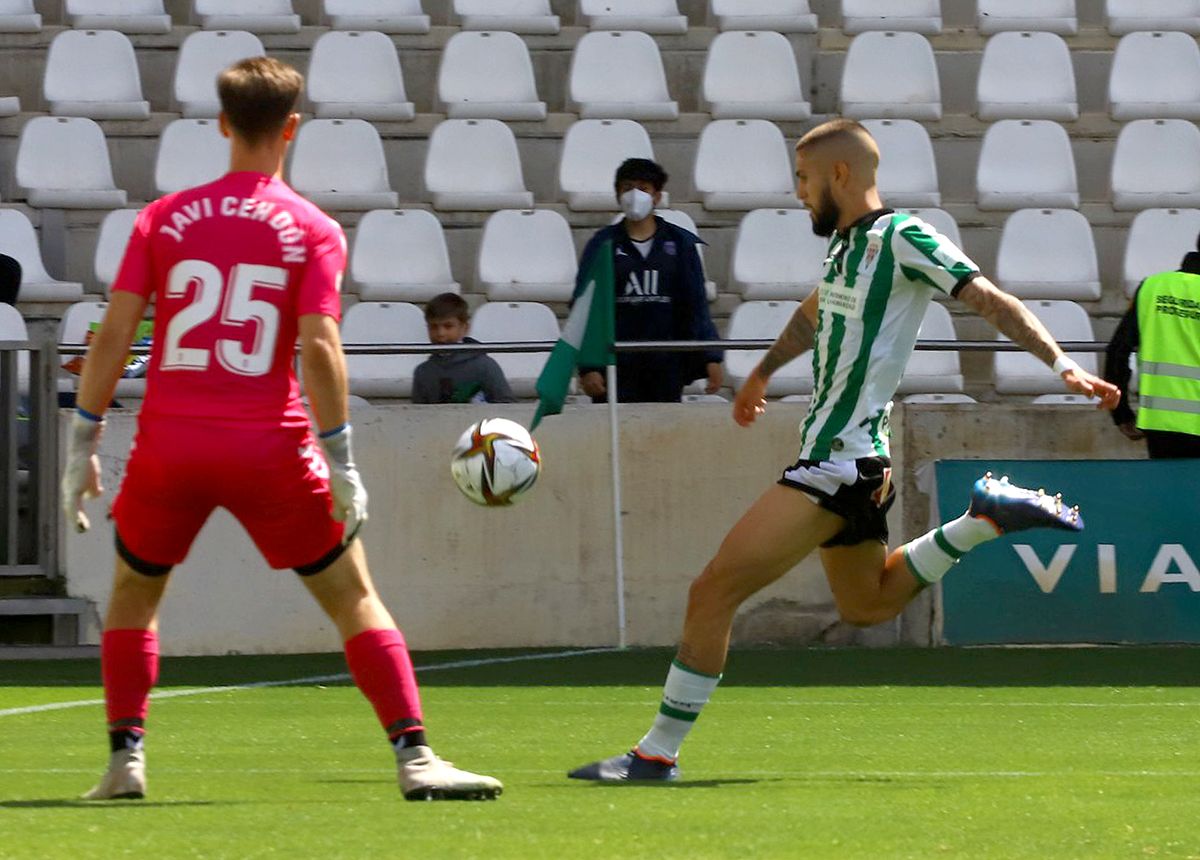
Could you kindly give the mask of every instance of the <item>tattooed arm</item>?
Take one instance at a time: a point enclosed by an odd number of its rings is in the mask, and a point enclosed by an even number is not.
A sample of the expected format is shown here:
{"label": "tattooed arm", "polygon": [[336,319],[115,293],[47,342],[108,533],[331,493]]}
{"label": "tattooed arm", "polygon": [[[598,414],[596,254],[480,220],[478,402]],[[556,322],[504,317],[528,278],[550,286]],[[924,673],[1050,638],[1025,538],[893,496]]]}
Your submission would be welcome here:
{"label": "tattooed arm", "polygon": [[815,328],[819,290],[815,290],[801,303],[775,342],[738,391],[733,406],[733,418],[740,426],[749,426],[765,409],[765,397],[768,380],[775,371],[812,347],[815,337]]}

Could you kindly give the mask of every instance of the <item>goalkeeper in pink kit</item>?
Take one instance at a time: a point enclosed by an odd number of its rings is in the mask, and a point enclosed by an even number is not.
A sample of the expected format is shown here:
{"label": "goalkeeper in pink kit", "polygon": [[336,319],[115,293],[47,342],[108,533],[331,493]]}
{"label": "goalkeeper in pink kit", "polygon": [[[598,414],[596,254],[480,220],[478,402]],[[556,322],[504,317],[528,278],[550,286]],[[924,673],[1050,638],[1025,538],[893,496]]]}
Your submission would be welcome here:
{"label": "goalkeeper in pink kit", "polygon": [[[357,533],[367,518],[367,494],[352,457],[345,364],[338,329],[341,278],[347,257],[342,227],[281,181],[283,158],[300,122],[294,108],[304,80],[294,69],[270,58],[253,58],[236,64],[220,74],[221,129],[231,142],[231,171],[217,181],[161,198],[147,206],[137,219],[102,326],[90,348],[79,388],[62,485],[63,511],[80,531],[89,527],[81,502],[101,492],[96,451],[109,403],[134,334],[150,300],[155,302],[155,325],[146,396],[126,474],[112,508],[116,534],[116,572],[100,648],[111,749],[110,766],[88,799],[139,798],[146,792],[144,722],[158,667],[157,611],[173,566],[183,561],[197,533],[216,506],[226,508],[240,521],[272,568],[293,568],[339,630],[352,678],[373,706],[395,750],[400,786],[407,799],[486,799],[503,790],[498,780],[457,769],[434,754],[426,741],[417,685],[405,641],[375,591]],[[310,428],[293,365],[297,341],[316,428]]]}

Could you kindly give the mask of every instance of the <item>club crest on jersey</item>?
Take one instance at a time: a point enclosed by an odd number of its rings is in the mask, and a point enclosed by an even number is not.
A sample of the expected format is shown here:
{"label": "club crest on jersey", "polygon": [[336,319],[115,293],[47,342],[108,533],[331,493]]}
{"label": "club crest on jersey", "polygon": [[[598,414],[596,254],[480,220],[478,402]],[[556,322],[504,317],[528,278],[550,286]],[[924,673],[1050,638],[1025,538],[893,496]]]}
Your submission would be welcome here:
{"label": "club crest on jersey", "polygon": [[675,241],[665,241],[663,244],[663,250],[668,255],[674,256],[677,252],[677,247]]}
{"label": "club crest on jersey", "polygon": [[877,236],[873,235],[868,238],[867,248],[866,246],[863,257],[859,267],[860,272],[866,273],[872,271],[877,263],[880,252],[882,248],[882,240]]}

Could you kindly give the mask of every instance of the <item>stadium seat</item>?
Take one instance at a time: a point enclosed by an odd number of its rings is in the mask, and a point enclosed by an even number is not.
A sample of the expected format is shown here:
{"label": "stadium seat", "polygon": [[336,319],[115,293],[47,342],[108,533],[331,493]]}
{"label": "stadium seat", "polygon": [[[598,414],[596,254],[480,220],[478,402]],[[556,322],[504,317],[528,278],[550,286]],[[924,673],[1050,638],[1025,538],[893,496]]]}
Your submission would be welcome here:
{"label": "stadium seat", "polygon": [[108,209],[124,207],[127,193],[115,187],[105,136],[96,122],[88,118],[34,117],[26,122],[20,133],[16,158],[16,184],[26,190],[29,205],[36,207],[59,208]]}
{"label": "stadium seat", "polygon": [[[650,137],[641,125],[631,120],[580,120],[570,126],[564,136],[561,151],[558,176],[559,186],[570,209],[577,211],[615,211],[620,207],[614,191],[614,178],[617,167],[628,158],[654,158]],[[666,205],[666,191],[662,205]]]}
{"label": "stadium seat", "polygon": [[64,30],[54,37],[47,52],[45,73],[43,80],[43,95],[52,115],[87,117],[98,119],[144,119],[149,117],[151,107],[142,97],[142,89],[134,49],[127,36],[117,31],[83,30]]}
{"label": "stadium seat", "polygon": [[984,210],[1012,210],[1031,207],[1048,208],[1077,208],[1079,204],[1075,163],[1068,135],[1061,125],[1047,120],[1002,120],[991,125],[985,133],[978,162],[976,180],[978,207]]}
{"label": "stadium seat", "polygon": [[[995,389],[1000,394],[1064,394],[1064,385],[1059,375],[1039,359],[1024,351],[995,353]],[[1095,339],[1090,318],[1085,310],[1073,301],[1024,301],[1025,306],[1034,313],[1058,342],[1077,341],[1091,342]],[[1096,353],[1067,353],[1085,370],[1095,374],[1097,365]],[[1000,340],[1009,340],[1002,335]]]}
{"label": "stadium seat", "polygon": [[758,208],[797,208],[799,204],[794,192],[792,155],[779,128],[767,120],[715,120],[703,128],[698,143],[694,171],[694,187],[702,197],[704,208],[711,210],[746,210]]}
{"label": "stadium seat", "polygon": [[[429,337],[422,310],[413,303],[364,301],[351,306],[344,315],[341,327],[342,342],[347,345],[428,343]],[[411,393],[415,367],[428,358],[428,354],[350,355],[346,359],[350,393],[357,396],[393,398],[408,397]]]}
{"label": "stadium seat", "polygon": [[39,32],[42,28],[42,16],[36,12],[33,0],[0,0],[0,33],[28,33]]}
{"label": "stadium seat", "polygon": [[577,106],[580,118],[613,118],[675,120],[678,116],[678,104],[670,99],[665,72],[659,50],[653,38],[643,31],[587,32],[576,44],[571,60],[568,89],[570,102]]}
{"label": "stadium seat", "polygon": [[984,36],[1004,31],[1022,31],[1049,32],[1061,35],[1075,35],[1078,31],[1078,20],[1075,0],[977,0],[977,27]]}
{"label": "stadium seat", "polygon": [[179,48],[173,85],[173,98],[184,117],[218,117],[220,106],[216,88],[216,78],[223,69],[245,58],[266,55],[262,43],[254,34],[243,31],[220,31],[216,32],[194,32],[185,37]]}
{"label": "stadium seat", "polygon": [[424,14],[420,0],[323,0],[322,6],[325,20],[332,29],[377,31],[392,34],[429,34],[431,24],[429,16]]}
{"label": "stadium seat", "polygon": [[154,173],[155,190],[159,196],[210,182],[221,177],[230,169],[230,142],[221,135],[217,119],[179,119],[171,122],[165,127],[159,140]]}
{"label": "stadium seat", "polygon": [[370,211],[364,214],[355,229],[349,263],[350,280],[356,285],[359,297],[365,301],[425,301],[443,292],[460,293],[460,286],[453,278],[443,229],[436,216],[425,210],[406,209]]}
{"label": "stadium seat", "polygon": [[886,205],[894,207],[941,207],[941,199],[937,169],[928,132],[915,120],[867,120],[862,122],[880,147],[881,157],[877,178],[879,192]]}
{"label": "stadium seat", "polygon": [[1130,210],[1158,207],[1185,208],[1200,207],[1200,131],[1194,123],[1180,119],[1134,120],[1123,127],[1118,136],[1113,157],[1111,179],[1113,209]]}
{"label": "stadium seat", "polygon": [[[775,340],[799,307],[799,301],[745,301],[738,305],[731,314],[726,334],[727,340]],[[766,393],[772,397],[810,393],[813,385],[811,349],[780,368],[771,376]],[[725,356],[726,373],[734,390],[738,390],[762,358],[766,350],[729,350]]]}
{"label": "stadium seat", "polygon": [[1016,119],[1041,119],[1061,121],[1076,121],[1079,115],[1074,72],[1069,49],[1062,37],[1051,33],[1031,32],[1003,32],[991,37],[986,44],[981,63],[977,86],[977,116],[985,120]]}
{"label": "stadium seat", "polygon": [[241,30],[265,34],[293,34],[299,32],[301,24],[300,16],[294,13],[291,0],[194,0],[194,18],[204,30]]}
{"label": "stadium seat", "polygon": [[17,260],[21,267],[22,277],[18,300],[22,302],[67,302],[78,301],[82,296],[82,284],[75,282],[61,281],[49,275],[45,268],[37,236],[33,226],[25,214],[17,209],[0,209],[0,246],[6,254]]}
{"label": "stadium seat", "polygon": [[1180,31],[1194,35],[1200,35],[1200,0],[1106,0],[1105,9],[1108,31],[1115,36],[1142,31]]}
{"label": "stadium seat", "polygon": [[[897,394],[932,393],[962,393],[964,382],[961,369],[959,353],[955,350],[914,350],[907,363],[897,390]],[[918,332],[918,340],[957,340],[956,334],[950,314],[944,305],[929,301]]]}
{"label": "stadium seat", "polygon": [[1078,394],[1065,393],[1061,394],[1044,394],[1034,397],[1031,402],[1034,405],[1084,406],[1090,407],[1094,409],[1096,404],[1095,400],[1084,395]]}
{"label": "stadium seat", "polygon": [[451,37],[442,51],[437,84],[437,98],[450,118],[489,118],[512,121],[539,121],[547,118],[546,102],[539,101],[529,52],[521,37],[511,32],[494,31],[463,31]]}
{"label": "stadium seat", "polygon": [[1089,221],[1078,211],[1066,209],[1021,209],[1008,216],[1001,233],[996,268],[996,281],[1007,291],[1021,299],[1066,299],[1078,301],[1097,301],[1102,293],[1095,243]]}
{"label": "stadium seat", "polygon": [[165,11],[163,0],[64,0],[64,14],[69,25],[77,29],[91,29],[114,30],[129,34],[163,34],[171,32],[172,18]]}
{"label": "stadium seat", "polygon": [[703,99],[713,117],[719,119],[761,119],[795,121],[807,120],[811,115],[811,106],[805,98],[792,45],[780,33],[760,31],[732,31],[719,34],[710,44],[703,76]]}
{"label": "stadium seat", "polygon": [[[545,305],[532,302],[487,302],[477,308],[471,322],[471,335],[483,343],[524,342],[552,342],[558,339],[561,332],[553,311]],[[548,352],[498,353],[492,356],[500,366],[506,377],[514,394],[518,397],[534,397],[536,381],[548,357]]]}
{"label": "stadium seat", "polygon": [[0,117],[6,117],[15,115],[19,113],[21,109],[19,97],[14,96],[2,96],[0,99]]}
{"label": "stadium seat", "polygon": [[687,32],[688,24],[686,16],[680,14],[676,0],[578,0],[577,13],[577,23],[593,30],[607,31],[624,30],[658,34],[682,34]]}
{"label": "stadium seat", "polygon": [[321,35],[312,47],[307,78],[307,96],[317,118],[356,118],[373,121],[408,121],[415,117],[414,105],[408,99],[395,46],[389,37],[380,32],[331,31]]}
{"label": "stadium seat", "polygon": [[872,118],[902,118],[922,120],[940,120],[942,115],[940,84],[932,47],[926,38],[918,33],[896,32],[868,32],[854,37],[846,54],[840,89],[841,112],[845,116],[859,119]]}
{"label": "stadium seat", "polygon": [[1200,233],[1200,209],[1169,209],[1158,208],[1142,210],[1134,217],[1128,231],[1123,260],[1123,282],[1125,295],[1131,298],[1143,279],[1153,274],[1178,269],[1185,253],[1196,249],[1197,237]]}
{"label": "stadium seat", "polygon": [[508,0],[501,5],[492,0],[453,0],[453,9],[463,30],[503,31],[526,34],[557,34],[560,30],[560,18],[553,14],[549,0]]}
{"label": "stadium seat", "polygon": [[526,188],[514,134],[502,121],[491,119],[450,119],[439,124],[431,134],[424,170],[424,183],[437,210],[453,209],[483,211],[533,208],[533,195]]}
{"label": "stadium seat", "polygon": [[[108,306],[108,302],[80,301],[67,307],[60,321],[58,333],[58,342],[60,346],[82,346],[88,342],[88,335],[92,325],[101,323]],[[144,399],[146,387],[146,378],[118,378],[115,393],[116,398]],[[58,392],[71,392],[77,390],[78,378],[64,370],[59,370]]]}
{"label": "stadium seat", "polygon": [[1200,51],[1195,38],[1181,32],[1141,32],[1129,34],[1121,38],[1113,55],[1108,87],[1108,109],[1113,119],[1120,121],[1167,118],[1200,119]]}
{"label": "stadium seat", "polygon": [[730,259],[730,285],[747,300],[800,299],[806,296],[822,278],[830,240],[815,235],[812,231],[812,221],[808,211],[793,209],[757,209],[745,214],[739,224]]}
{"label": "stadium seat", "polygon": [[19,311],[12,305],[0,303],[0,340],[18,340],[22,341],[28,339],[28,331],[23,317]]}
{"label": "stadium seat", "polygon": [[390,188],[387,167],[379,134],[373,125],[363,119],[312,119],[302,124],[292,146],[289,180],[295,190],[322,208],[349,210],[365,210],[397,207],[399,195]]}
{"label": "stadium seat", "polygon": [[577,269],[576,251],[570,227],[565,218],[552,210],[501,210],[490,215],[485,224],[477,258],[477,284],[486,294],[489,301],[512,301],[565,302],[571,300]]}
{"label": "stadium seat", "polygon": [[932,35],[939,34],[942,29],[941,9],[939,0],[888,0],[887,4],[875,0],[841,0],[842,28],[846,34],[858,34],[868,31],[905,31]]}
{"label": "stadium seat", "polygon": [[685,393],[681,395],[681,402],[686,403],[697,403],[722,404],[727,405],[731,402],[726,398],[718,394],[690,393]]}
{"label": "stadium seat", "polygon": [[960,230],[955,218],[945,210],[937,208],[897,208],[899,212],[910,214],[922,220],[940,234],[948,239],[961,250],[965,250]]}
{"label": "stadium seat", "polygon": [[964,394],[956,393],[943,394],[939,393],[927,393],[923,394],[913,394],[905,396],[902,402],[906,404],[973,404],[977,402],[974,398]]}
{"label": "stadium seat", "polygon": [[709,21],[722,31],[741,30],[772,31],[782,33],[816,33],[818,28],[818,17],[811,12],[808,0],[709,0]]}
{"label": "stadium seat", "polygon": [[96,250],[93,260],[93,276],[96,283],[102,287],[106,296],[117,275],[137,217],[140,209],[117,209],[106,214],[99,227]]}

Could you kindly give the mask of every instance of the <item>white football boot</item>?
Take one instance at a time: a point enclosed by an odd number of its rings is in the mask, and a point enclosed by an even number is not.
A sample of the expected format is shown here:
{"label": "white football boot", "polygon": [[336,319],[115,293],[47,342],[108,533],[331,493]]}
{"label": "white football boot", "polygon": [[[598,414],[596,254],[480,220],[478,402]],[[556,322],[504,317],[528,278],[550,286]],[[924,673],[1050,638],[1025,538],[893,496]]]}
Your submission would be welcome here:
{"label": "white football boot", "polygon": [[122,749],[112,753],[108,768],[98,784],[81,797],[86,800],[129,799],[140,799],[144,797],[146,784],[144,749]]}
{"label": "white football boot", "polygon": [[502,793],[503,787],[500,781],[488,776],[469,772],[455,768],[452,763],[441,759],[427,746],[415,746],[397,750],[398,780],[405,800],[494,800]]}

